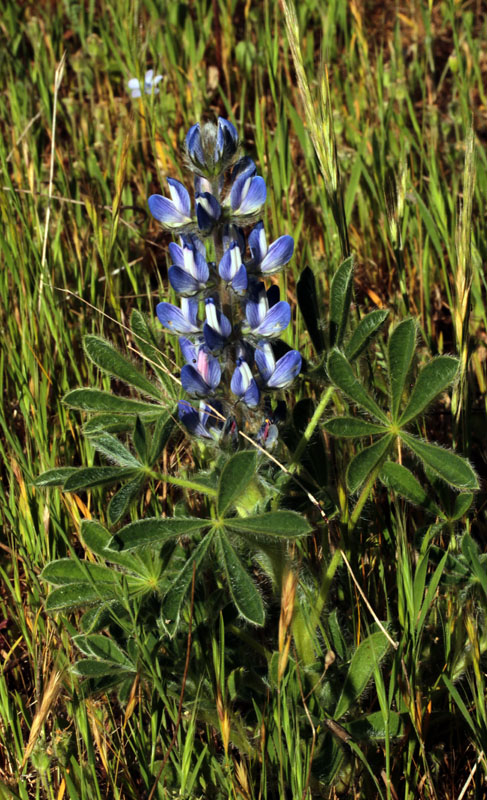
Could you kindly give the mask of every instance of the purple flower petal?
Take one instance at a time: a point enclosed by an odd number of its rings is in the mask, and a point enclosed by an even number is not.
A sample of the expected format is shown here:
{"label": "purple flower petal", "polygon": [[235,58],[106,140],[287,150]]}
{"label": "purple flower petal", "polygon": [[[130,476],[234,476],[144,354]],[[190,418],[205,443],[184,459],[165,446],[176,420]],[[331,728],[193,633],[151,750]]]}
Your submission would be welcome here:
{"label": "purple flower petal", "polygon": [[195,395],[200,397],[204,397],[208,395],[210,391],[210,387],[209,386],[200,374],[193,366],[187,364],[182,367],[180,376],[182,385],[185,391],[189,394]]}
{"label": "purple flower petal", "polygon": [[255,361],[262,377],[266,383],[273,373],[275,369],[276,364],[272,346],[268,343],[263,341],[259,343],[259,344],[255,351]]}
{"label": "purple flower petal", "polygon": [[184,256],[182,247],[172,241],[169,245],[169,252],[172,264],[179,267],[184,268]]}
{"label": "purple flower petal", "polygon": [[178,402],[178,416],[189,432],[195,435],[207,438],[213,438],[211,434],[206,429],[200,418],[200,414],[196,411],[188,401],[183,400]]}
{"label": "purple flower petal", "polygon": [[174,265],[169,268],[168,273],[169,282],[176,293],[184,296],[189,297],[194,295],[204,288],[204,283],[201,283],[183,269]]}
{"label": "purple flower petal", "polygon": [[205,167],[205,158],[201,141],[201,132],[199,122],[190,128],[186,136],[186,145],[189,157],[201,167]]}
{"label": "purple flower petal", "polygon": [[259,404],[260,398],[260,391],[254,378],[249,387],[242,398],[244,403],[250,408],[255,408]]}
{"label": "purple flower petal", "polygon": [[194,366],[197,362],[197,356],[198,348],[201,342],[195,344],[189,339],[185,337],[180,337],[178,341],[183,357],[187,363]]}
{"label": "purple flower petal", "polygon": [[175,227],[187,224],[191,221],[191,218],[182,214],[172,201],[160,195],[156,194],[149,197],[148,202],[150,212],[155,219],[170,227]]}
{"label": "purple flower petal", "polygon": [[223,156],[230,157],[236,152],[238,145],[238,135],[237,131],[231,122],[219,116],[218,121],[218,127],[215,151],[215,159],[216,161]]}
{"label": "purple flower petal", "polygon": [[191,217],[191,203],[189,193],[182,183],[172,178],[168,178],[167,181],[170,190],[171,198],[176,207],[180,212],[183,215],[190,219]]}
{"label": "purple flower petal", "polygon": [[[186,308],[180,309],[170,303],[162,302],[157,305],[156,310],[157,315],[161,324],[173,333],[199,333],[199,328],[196,323],[196,315],[191,313],[188,315]],[[182,300],[182,306],[185,299],[184,297]],[[196,314],[197,312],[197,302],[196,304]]]}
{"label": "purple flower petal", "polygon": [[213,195],[208,192],[204,192],[204,193],[196,195],[195,199],[197,219],[199,229],[206,232],[210,230],[221,215],[221,206]]}
{"label": "purple flower petal", "polygon": [[292,350],[287,353],[277,361],[275,368],[273,373],[267,381],[267,386],[270,388],[282,389],[290,385],[301,369],[302,361],[302,357],[298,351]]}
{"label": "purple flower petal", "polygon": [[257,328],[253,331],[254,335],[262,336],[271,338],[279,336],[282,331],[288,326],[291,318],[291,309],[289,304],[285,301],[280,301],[269,310],[264,319]]}
{"label": "purple flower petal", "polygon": [[244,265],[242,265],[235,276],[231,283],[232,288],[235,293],[241,295],[245,294],[248,284],[248,278],[246,269]]}
{"label": "purple flower petal", "polygon": [[140,83],[138,79],[136,78],[132,78],[128,81],[127,85],[129,89],[134,90],[139,89],[140,91]]}
{"label": "purple flower petal", "polygon": [[241,252],[237,242],[232,242],[229,247],[225,252],[219,264],[218,269],[220,276],[224,281],[229,282],[234,279],[242,264],[241,256]]}
{"label": "purple flower petal", "polygon": [[264,226],[262,221],[259,221],[253,228],[248,237],[248,242],[253,261],[257,264],[260,264],[267,252],[267,247],[266,236]]}
{"label": "purple flower petal", "polygon": [[271,274],[277,271],[284,265],[288,263],[292,257],[294,250],[294,241],[292,237],[288,235],[283,235],[271,244],[267,252],[260,265],[261,272],[264,274]]}

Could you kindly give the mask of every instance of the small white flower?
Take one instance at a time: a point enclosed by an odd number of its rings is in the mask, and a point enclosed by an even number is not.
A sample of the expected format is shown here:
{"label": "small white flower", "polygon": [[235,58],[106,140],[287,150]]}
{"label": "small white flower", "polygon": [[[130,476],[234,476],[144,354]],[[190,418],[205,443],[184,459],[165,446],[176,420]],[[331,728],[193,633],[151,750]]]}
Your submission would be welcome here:
{"label": "small white flower", "polygon": [[[158,94],[160,90],[157,85],[163,78],[162,74],[154,77],[154,70],[150,68],[145,74],[143,90],[145,94]],[[127,84],[133,98],[137,98],[141,96],[142,92],[141,87],[141,82],[136,78],[131,78]]]}

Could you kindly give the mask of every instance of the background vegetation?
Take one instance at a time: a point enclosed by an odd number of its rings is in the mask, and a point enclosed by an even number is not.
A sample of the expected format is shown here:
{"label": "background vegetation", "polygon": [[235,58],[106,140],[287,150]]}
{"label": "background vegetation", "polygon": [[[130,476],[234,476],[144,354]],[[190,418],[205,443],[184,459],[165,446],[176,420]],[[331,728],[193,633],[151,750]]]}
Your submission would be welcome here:
{"label": "background vegetation", "polygon": [[[218,581],[211,602],[200,593],[192,602],[181,637],[161,644],[158,658],[135,675],[124,698],[109,691],[85,697],[82,679],[69,668],[78,658],[76,616],[46,614],[47,585],[38,578],[48,561],[70,554],[91,558],[80,536],[80,521],[105,508],[102,489],[72,493],[34,488],[33,479],[49,467],[99,463],[81,431],[84,417],[61,402],[66,391],[84,385],[111,386],[82,353],[82,335],[97,332],[136,357],[127,322],[133,308],[151,314],[158,300],[167,297],[167,245],[171,240],[148,215],[146,197],[161,188],[167,175],[184,180],[181,143],[193,121],[220,114],[232,120],[269,186],[266,223],[269,241],[286,232],[296,239],[295,255],[283,286],[294,305],[299,274],[311,266],[320,292],[319,317],[326,320],[330,281],[342,260],[342,243],[306,124],[281,8],[276,1],[196,0],[192,3],[143,1],[39,3],[6,3],[0,25],[1,292],[1,433],[0,796],[19,798],[148,798],[483,797],[486,791],[487,707],[485,689],[487,582],[484,556],[486,529],[485,482],[468,512],[435,527],[425,511],[377,484],[353,532],[350,565],[335,557],[333,528],[322,525],[296,549],[299,585],[289,576],[274,588],[260,572],[269,620],[262,631],[247,627],[222,608]],[[354,297],[359,310],[389,309],[386,331],[410,313],[418,319],[417,364],[439,353],[464,357],[461,418],[446,392],[416,427],[421,436],[460,449],[485,481],[486,435],[486,344],[487,16],[481,2],[351,2],[304,0],[297,8],[304,68],[313,93],[326,60],[350,251],[355,254]],[[316,440],[327,452],[329,482],[338,487],[353,445],[341,449],[320,427]],[[172,513],[181,496],[166,484],[154,482],[142,498],[146,514]],[[164,453],[164,472],[192,471],[192,451],[182,430]],[[125,83],[151,66],[164,76],[159,95],[131,100]],[[380,337],[370,354],[369,387],[379,399],[384,396],[385,346]],[[299,311],[288,339],[314,366],[316,355]],[[393,174],[402,192],[402,246],[398,247],[390,189]],[[304,618],[305,641],[290,638],[292,611]],[[324,419],[343,412],[343,398],[331,392]],[[470,179],[472,206],[468,215],[457,205]],[[170,341],[157,328],[162,350],[176,373]],[[397,647],[384,644],[376,620],[385,625]],[[351,673],[355,684],[343,701],[340,688]],[[379,643],[367,655],[359,651],[363,640]],[[304,382],[293,399],[311,396]],[[472,157],[465,159],[473,125]],[[193,636],[186,664],[190,619]]]}

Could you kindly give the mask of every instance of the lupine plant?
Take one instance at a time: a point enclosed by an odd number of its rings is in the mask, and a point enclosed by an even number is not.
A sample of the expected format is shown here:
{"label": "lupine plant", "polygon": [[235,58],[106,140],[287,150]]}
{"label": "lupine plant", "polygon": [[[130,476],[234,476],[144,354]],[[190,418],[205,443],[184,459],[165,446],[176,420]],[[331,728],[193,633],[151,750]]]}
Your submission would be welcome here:
{"label": "lupine plant", "polygon": [[[86,354],[100,369],[128,383],[145,397],[139,400],[90,389],[73,390],[64,399],[71,407],[98,413],[84,426],[91,445],[113,465],[51,470],[38,478],[38,486],[62,485],[65,492],[123,483],[107,505],[107,522],[115,528],[133,508],[147,481],[161,480],[202,495],[206,516],[187,513],[138,519],[110,532],[95,520],[84,520],[81,533],[88,549],[115,567],[63,559],[46,566],[42,577],[55,586],[46,603],[50,611],[90,606],[81,623],[86,636],[76,640],[86,658],[76,666],[81,675],[118,681],[125,674],[129,683],[137,662],[130,636],[122,637],[123,651],[96,633],[112,620],[129,622],[133,600],[149,608],[150,629],[156,625],[162,635],[174,635],[180,622],[184,600],[213,551],[240,617],[257,626],[264,625],[265,610],[261,592],[247,567],[249,549],[269,552],[270,575],[279,574],[287,557],[285,543],[312,531],[308,521],[293,510],[280,510],[276,491],[266,491],[261,474],[267,468],[266,452],[278,447],[279,427],[286,419],[281,396],[301,370],[302,357],[295,349],[276,354],[276,343],[293,316],[289,303],[279,299],[279,288],[270,279],[292,259],[294,245],[292,237],[285,234],[269,245],[260,216],[267,194],[266,184],[250,157],[240,157],[237,131],[229,121],[219,118],[217,123],[195,124],[186,135],[186,162],[194,177],[194,206],[182,182],[168,178],[169,198],[158,194],[148,197],[149,210],[162,226],[180,238],[169,245],[169,284],[180,299],[178,306],[162,300],[156,307],[158,320],[167,331],[177,335],[183,363],[179,379],[186,396],[177,402],[177,417],[196,447],[203,443],[204,471],[188,479],[161,473],[158,466],[177,429],[173,406],[177,391],[151,325],[135,310],[130,324],[134,339],[152,366],[159,385],[154,384],[106,341],[96,336],[85,337]],[[133,451],[115,434],[128,433],[132,434]],[[277,551],[268,545],[274,539],[284,543]],[[181,536],[192,545],[181,549]]]}

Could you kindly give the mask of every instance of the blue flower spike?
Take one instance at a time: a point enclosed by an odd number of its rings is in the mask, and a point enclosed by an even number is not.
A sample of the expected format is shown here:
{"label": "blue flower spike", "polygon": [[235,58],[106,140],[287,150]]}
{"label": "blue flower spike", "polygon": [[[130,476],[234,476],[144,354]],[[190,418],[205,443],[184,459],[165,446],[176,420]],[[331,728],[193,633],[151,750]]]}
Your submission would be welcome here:
{"label": "blue flower spike", "polygon": [[153,217],[169,229],[180,228],[191,223],[191,203],[189,194],[183,184],[174,179],[168,178],[167,180],[171,196],[171,200],[159,194],[151,195],[148,200],[149,209]]}
{"label": "blue flower spike", "polygon": [[250,368],[247,362],[242,358],[237,358],[236,367],[232,376],[230,388],[232,392],[250,408],[255,408],[259,404],[260,394],[257,384],[253,376]]}
{"label": "blue flower spike", "polygon": [[255,360],[262,378],[267,388],[274,389],[284,389],[291,385],[295,378],[299,374],[302,364],[302,358],[299,352],[295,350],[289,351],[276,362],[272,346],[269,342],[261,341],[255,351]]}
{"label": "blue flower spike", "polygon": [[260,221],[252,230],[248,238],[249,248],[252,256],[252,260],[248,266],[257,269],[264,275],[268,275],[276,273],[285,265],[289,262],[293,255],[294,249],[294,239],[289,235],[284,235],[280,237],[268,247],[263,223]]}

